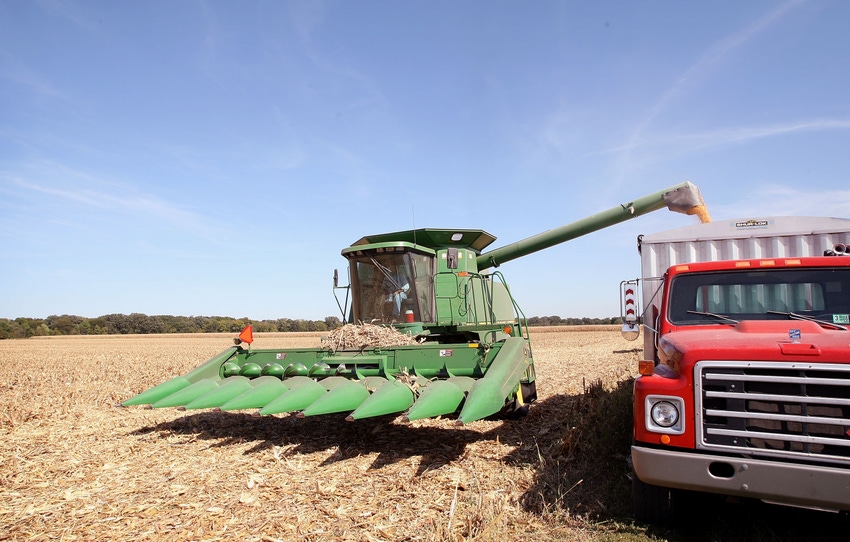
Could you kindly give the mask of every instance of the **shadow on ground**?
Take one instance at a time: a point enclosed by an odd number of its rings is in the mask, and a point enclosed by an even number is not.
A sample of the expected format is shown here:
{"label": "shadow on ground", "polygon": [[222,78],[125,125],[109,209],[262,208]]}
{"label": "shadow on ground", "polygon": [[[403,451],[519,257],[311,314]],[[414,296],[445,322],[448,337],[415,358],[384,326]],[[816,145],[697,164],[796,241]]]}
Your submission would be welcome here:
{"label": "shadow on ground", "polygon": [[679,516],[669,525],[651,525],[635,523],[631,516],[631,480],[627,460],[631,443],[632,425],[631,413],[633,378],[619,383],[616,389],[606,390],[598,383],[589,384],[583,395],[556,399],[553,405],[544,405],[544,409],[556,407],[557,417],[569,423],[539,442],[542,460],[538,464],[535,483],[526,493],[524,503],[527,508],[538,513],[566,512],[581,515],[600,528],[603,539],[623,540],[712,541],[801,541],[846,540],[850,531],[850,515],[786,507],[752,500],[731,500],[721,496],[687,493],[679,503]]}
{"label": "shadow on ground", "polygon": [[286,454],[307,454],[334,450],[323,465],[376,453],[371,470],[419,456],[418,476],[462,458],[471,442],[491,441],[508,445],[514,450],[501,459],[504,463],[531,465],[535,470],[535,481],[520,500],[527,511],[544,516],[580,517],[594,526],[602,539],[621,540],[716,541],[765,541],[846,539],[850,526],[847,515],[789,508],[753,501],[731,502],[715,496],[691,496],[676,523],[664,526],[636,524],[631,518],[631,492],[627,460],[631,438],[631,380],[625,380],[612,390],[605,390],[600,383],[591,383],[582,395],[553,395],[533,405],[528,416],[519,420],[506,420],[487,432],[474,427],[434,427],[394,424],[394,416],[345,423],[342,417],[324,416],[302,419],[286,417],[256,417],[249,414],[206,411],[188,413],[172,421],[138,429],[131,434],[167,433],[211,441],[211,446],[226,446],[238,443],[254,443],[245,454],[259,453],[277,446],[289,447]]}
{"label": "shadow on ground", "polygon": [[241,413],[204,411],[188,414],[174,420],[135,430],[133,434],[161,433],[182,434],[193,439],[209,439],[212,447],[224,447],[237,443],[254,443],[245,454],[257,453],[276,447],[287,447],[287,455],[334,451],[324,463],[326,465],[363,455],[378,454],[369,468],[379,469],[387,465],[416,456],[421,456],[417,474],[438,468],[462,456],[468,444],[483,438],[481,433],[460,427],[447,429],[430,427],[419,427],[391,424],[393,417],[375,418],[346,423],[341,417],[324,416],[302,419],[269,416],[259,417]]}
{"label": "shadow on ground", "polygon": [[252,443],[245,453],[252,454],[278,447],[287,447],[287,455],[332,452],[325,465],[351,458],[377,454],[370,468],[375,469],[414,457],[420,457],[417,474],[437,469],[462,457],[471,443],[487,441],[500,443],[515,449],[502,460],[511,464],[538,465],[541,461],[540,451],[550,449],[560,439],[568,426],[568,421],[563,414],[569,404],[579,398],[558,394],[533,404],[527,416],[515,420],[493,417],[499,423],[474,423],[467,426],[456,426],[453,419],[442,420],[432,425],[394,423],[396,415],[346,422],[343,414],[300,418],[283,415],[259,417],[248,412],[188,411],[173,420],[137,429],[131,435],[161,434],[185,435],[188,440],[209,440],[212,447],[224,447],[237,443]]}

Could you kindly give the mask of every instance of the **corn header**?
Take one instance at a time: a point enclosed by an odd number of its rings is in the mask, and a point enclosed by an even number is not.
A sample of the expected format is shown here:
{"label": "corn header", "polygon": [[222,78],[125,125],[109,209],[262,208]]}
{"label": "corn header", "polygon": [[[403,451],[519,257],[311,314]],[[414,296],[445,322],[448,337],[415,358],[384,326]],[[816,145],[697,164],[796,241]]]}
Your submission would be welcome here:
{"label": "corn header", "polygon": [[391,328],[411,339],[410,344],[390,346],[372,345],[340,348],[330,340],[313,349],[244,349],[247,337],[182,377],[178,376],[125,401],[123,406],[146,405],[186,409],[257,410],[261,416],[292,412],[302,417],[343,412],[348,420],[402,414],[405,421],[456,414],[459,425],[498,414],[521,415],[536,398],[536,377],[526,320],[497,267],[509,261],[664,207],[691,215],[704,203],[695,185],[682,183],[589,217],[494,250],[484,251],[496,238],[484,231],[467,229],[418,229],[363,237],[341,252],[348,261],[350,284],[341,288],[334,273],[334,291],[346,291],[343,310],[352,326],[361,323]]}

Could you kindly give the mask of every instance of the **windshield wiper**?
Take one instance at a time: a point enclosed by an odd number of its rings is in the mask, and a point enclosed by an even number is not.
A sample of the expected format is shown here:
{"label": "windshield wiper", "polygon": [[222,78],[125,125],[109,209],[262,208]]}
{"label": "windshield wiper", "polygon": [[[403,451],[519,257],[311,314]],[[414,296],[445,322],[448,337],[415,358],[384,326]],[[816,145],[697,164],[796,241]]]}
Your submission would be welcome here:
{"label": "windshield wiper", "polygon": [[725,315],[701,311],[687,310],[686,312],[690,314],[694,314],[716,318],[725,321],[722,323],[737,324],[740,322]]}
{"label": "windshield wiper", "polygon": [[795,319],[804,320],[815,322],[821,325],[826,326],[832,327],[833,329],[837,329],[847,331],[847,328],[838,324],[837,324],[823,320],[817,319],[813,317],[790,312],[768,310],[766,313],[770,314],[774,314],[786,316],[791,319]]}

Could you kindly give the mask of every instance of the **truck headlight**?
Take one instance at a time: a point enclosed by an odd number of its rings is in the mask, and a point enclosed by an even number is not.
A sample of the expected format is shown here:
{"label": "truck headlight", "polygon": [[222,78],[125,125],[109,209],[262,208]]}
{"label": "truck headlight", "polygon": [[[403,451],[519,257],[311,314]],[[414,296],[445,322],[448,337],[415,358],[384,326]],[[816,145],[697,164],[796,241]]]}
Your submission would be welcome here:
{"label": "truck headlight", "polygon": [[645,398],[645,423],[646,429],[657,433],[674,434],[683,434],[685,429],[684,422],[684,402],[682,398],[673,396],[650,395]]}
{"label": "truck headlight", "polygon": [[679,412],[675,405],[667,401],[659,401],[652,406],[650,415],[655,424],[666,428],[675,425],[679,419]]}

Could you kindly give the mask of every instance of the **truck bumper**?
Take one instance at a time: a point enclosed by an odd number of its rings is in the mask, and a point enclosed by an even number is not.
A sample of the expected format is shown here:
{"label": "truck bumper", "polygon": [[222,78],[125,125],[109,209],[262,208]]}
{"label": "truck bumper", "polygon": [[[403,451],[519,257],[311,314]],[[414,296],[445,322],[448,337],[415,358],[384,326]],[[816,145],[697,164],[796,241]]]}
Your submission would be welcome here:
{"label": "truck bumper", "polygon": [[654,449],[633,445],[631,451],[634,472],[642,482],[658,486],[752,498],[783,504],[832,510],[850,510],[850,469],[805,465],[757,459],[740,458],[663,449]]}

